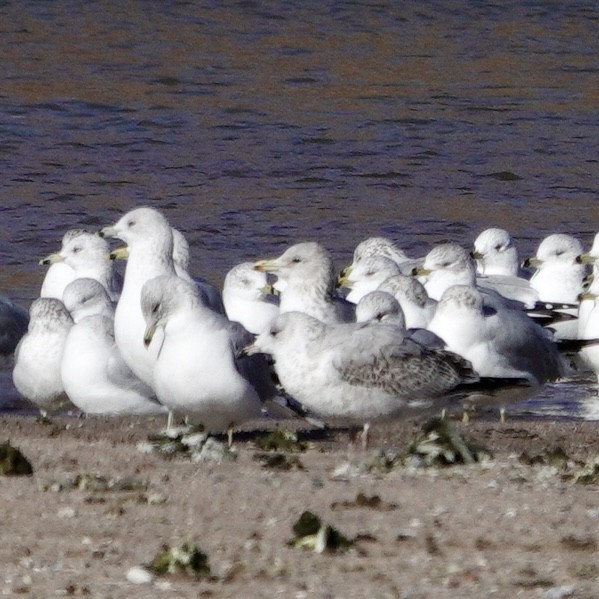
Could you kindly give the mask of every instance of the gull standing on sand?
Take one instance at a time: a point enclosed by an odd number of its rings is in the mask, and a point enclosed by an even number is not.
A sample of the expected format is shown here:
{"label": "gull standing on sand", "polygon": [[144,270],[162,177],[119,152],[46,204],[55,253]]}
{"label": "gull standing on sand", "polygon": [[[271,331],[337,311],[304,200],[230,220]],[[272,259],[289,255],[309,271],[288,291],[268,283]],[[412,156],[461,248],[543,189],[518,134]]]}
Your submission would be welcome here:
{"label": "gull standing on sand", "polygon": [[245,351],[250,354],[262,351],[273,356],[278,377],[287,392],[324,420],[349,420],[366,426],[371,422],[392,417],[411,416],[442,409],[450,402],[464,397],[490,382],[481,380],[473,370],[470,363],[452,352],[426,347],[407,338],[398,337],[397,326],[381,324],[353,324],[327,325],[302,312],[281,313],[266,331],[260,334]]}
{"label": "gull standing on sand", "polygon": [[277,298],[269,293],[267,276],[265,272],[256,270],[252,262],[244,262],[233,267],[227,274],[224,281],[222,297],[227,316],[232,321],[239,322],[249,332],[255,334],[262,332],[279,313],[279,302]]}
{"label": "gull standing on sand", "polygon": [[323,322],[330,323],[350,322],[355,320],[355,309],[352,304],[341,298],[334,296],[336,277],[332,259],[328,251],[317,242],[304,242],[292,246],[276,259],[260,260],[254,264],[255,270],[276,274],[283,283],[280,293],[280,313],[295,311],[306,313]]}
{"label": "gull standing on sand", "polygon": [[65,395],[60,371],[65,342],[73,321],[62,302],[54,298],[38,298],[31,304],[28,330],[19,343],[15,352],[15,363],[12,375],[14,384],[20,394],[37,405],[42,413],[70,405]]}
{"label": "gull standing on sand", "polygon": [[81,230],[71,230],[69,235],[64,237],[60,252],[51,254],[41,260],[39,264],[51,264],[64,263],[73,270],[75,278],[89,278],[94,279],[104,286],[111,300],[117,301],[122,288],[122,281],[119,275],[114,270],[112,261],[108,259],[109,251],[109,244],[97,234]]}
{"label": "gull standing on sand", "polygon": [[144,332],[146,327],[141,308],[141,296],[142,288],[146,281],[161,275],[176,276],[173,261],[173,235],[171,227],[164,216],[154,209],[146,207],[141,207],[128,212],[115,224],[101,230],[100,234],[105,237],[115,237],[127,243],[127,250],[119,249],[112,253],[119,257],[126,253],[127,259],[123,288],[115,313],[114,328],[116,342],[123,358],[129,367],[142,381],[151,386],[153,382],[153,368],[157,355],[156,346],[144,347]]}
{"label": "gull standing on sand", "polygon": [[236,368],[233,343],[228,320],[205,306],[199,298],[193,285],[175,276],[159,276],[148,281],[143,287],[141,305],[146,327],[143,339],[146,346],[151,343],[157,330],[163,330],[156,362],[153,368],[153,386],[160,401],[174,413],[186,416],[193,422],[200,424],[208,431],[227,431],[249,419],[261,416],[261,401],[256,391]]}

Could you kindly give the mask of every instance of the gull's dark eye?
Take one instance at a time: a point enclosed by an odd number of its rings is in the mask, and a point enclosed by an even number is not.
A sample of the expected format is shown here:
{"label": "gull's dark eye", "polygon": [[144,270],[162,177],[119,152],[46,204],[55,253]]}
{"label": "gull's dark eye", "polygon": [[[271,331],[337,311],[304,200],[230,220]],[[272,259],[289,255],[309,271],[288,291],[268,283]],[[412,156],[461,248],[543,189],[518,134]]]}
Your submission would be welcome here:
{"label": "gull's dark eye", "polygon": [[365,276],[373,276],[375,273],[376,272],[372,270],[368,270],[370,271],[367,271]]}
{"label": "gull's dark eye", "polygon": [[291,262],[296,264],[301,262],[301,259],[298,257],[294,257],[291,261]]}
{"label": "gull's dark eye", "polygon": [[501,245],[496,245],[494,249],[495,249],[495,251],[499,252],[503,250],[503,246]]}
{"label": "gull's dark eye", "polygon": [[278,333],[278,331],[274,329],[271,329],[269,335],[270,333],[270,337],[275,338],[277,337]]}
{"label": "gull's dark eye", "polygon": [[135,225],[135,221],[133,220],[129,220],[127,223],[127,227],[130,228],[134,226]]}
{"label": "gull's dark eye", "polygon": [[159,303],[155,303],[152,307],[152,314],[156,314],[158,312],[160,305]]}
{"label": "gull's dark eye", "polygon": [[79,246],[75,246],[72,250],[72,252],[76,254],[76,253],[80,252],[82,248]]}

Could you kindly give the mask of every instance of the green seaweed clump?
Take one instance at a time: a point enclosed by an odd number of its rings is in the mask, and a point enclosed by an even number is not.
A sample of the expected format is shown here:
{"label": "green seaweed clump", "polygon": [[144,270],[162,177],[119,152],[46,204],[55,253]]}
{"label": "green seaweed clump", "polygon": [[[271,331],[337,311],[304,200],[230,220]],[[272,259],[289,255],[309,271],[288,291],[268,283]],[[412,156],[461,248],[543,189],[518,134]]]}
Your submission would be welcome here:
{"label": "green seaweed clump", "polygon": [[263,451],[294,452],[304,452],[307,447],[306,443],[298,440],[298,436],[295,432],[287,430],[279,429],[257,438],[255,442],[258,448]]}
{"label": "green seaweed clump", "polygon": [[156,555],[149,566],[149,569],[157,575],[163,576],[171,574],[182,574],[196,578],[205,578],[210,576],[210,568],[207,555],[200,550],[197,546],[189,543],[184,543],[177,547],[170,547],[164,544],[162,548]]}
{"label": "green seaweed clump", "polygon": [[33,474],[33,468],[30,462],[22,453],[19,449],[14,447],[8,441],[0,445],[0,474],[13,476],[24,475],[29,475]]}
{"label": "green seaweed clump", "polygon": [[295,536],[288,544],[293,547],[302,549],[311,550],[317,553],[321,553],[325,552],[333,553],[345,551],[352,547],[354,542],[347,538],[336,529],[328,524],[324,524],[318,516],[309,511],[304,511],[298,520],[293,526],[293,531]]}
{"label": "green seaweed clump", "polygon": [[489,454],[481,448],[468,443],[464,440],[451,424],[445,420],[435,418],[426,423],[423,427],[421,435],[408,447],[408,455],[409,461],[423,467],[456,465],[457,464],[471,464],[490,458]]}

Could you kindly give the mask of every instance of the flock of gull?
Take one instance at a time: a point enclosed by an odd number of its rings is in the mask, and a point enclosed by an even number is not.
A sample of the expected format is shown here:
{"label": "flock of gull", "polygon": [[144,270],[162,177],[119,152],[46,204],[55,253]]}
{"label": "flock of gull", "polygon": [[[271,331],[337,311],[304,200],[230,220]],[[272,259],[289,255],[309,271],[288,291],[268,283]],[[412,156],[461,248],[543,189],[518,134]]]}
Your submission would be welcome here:
{"label": "flock of gull", "polygon": [[[49,266],[40,293],[28,313],[5,298],[0,305],[2,356],[12,356],[13,381],[18,392],[45,413],[72,408],[86,414],[162,414],[181,417],[210,431],[230,431],[249,419],[309,414],[328,422],[342,420],[365,426],[378,420],[432,412],[456,405],[490,403],[499,407],[533,396],[545,382],[559,381],[577,368],[599,372],[599,233],[588,253],[577,239],[567,234],[552,234],[541,242],[535,255],[521,264],[510,233],[498,228],[484,230],[468,250],[452,242],[436,246],[422,259],[411,259],[387,238],[369,238],[356,247],[352,263],[338,274],[328,251],[316,241],[294,244],[278,257],[239,264],[226,274],[222,291],[188,275],[189,245],[158,210],[141,206],[98,233],[72,229],[63,236],[61,250],[39,261]],[[117,259],[127,260],[122,279],[113,265]],[[110,250],[108,238],[120,240],[126,245]]]}

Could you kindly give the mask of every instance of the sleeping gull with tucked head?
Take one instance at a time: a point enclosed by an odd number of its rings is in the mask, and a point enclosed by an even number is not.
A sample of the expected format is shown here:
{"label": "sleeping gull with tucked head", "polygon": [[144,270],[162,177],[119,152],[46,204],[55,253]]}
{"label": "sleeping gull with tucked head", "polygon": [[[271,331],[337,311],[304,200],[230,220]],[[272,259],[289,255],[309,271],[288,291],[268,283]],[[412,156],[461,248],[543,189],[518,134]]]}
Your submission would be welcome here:
{"label": "sleeping gull with tucked head", "polygon": [[284,283],[280,291],[280,312],[299,311],[310,315],[326,323],[350,322],[354,320],[354,306],[345,300],[334,296],[336,278],[332,259],[328,251],[317,242],[304,242],[292,246],[276,259],[260,260],[254,264],[255,270],[276,274]]}
{"label": "sleeping gull with tucked head", "polygon": [[62,302],[54,298],[38,298],[31,305],[28,331],[21,340],[15,351],[15,363],[12,375],[14,384],[20,394],[38,406],[43,414],[49,411],[71,406],[64,394],[64,388],[60,374],[60,370],[65,342],[73,321]]}
{"label": "sleeping gull with tucked head", "polygon": [[61,376],[65,391],[73,404],[86,414],[124,415],[129,414],[144,415],[168,413],[166,408],[157,402],[153,395],[153,391],[132,373],[121,357],[114,340],[112,319],[101,315],[84,317],[71,328],[66,339],[61,366]]}
{"label": "sleeping gull with tucked head", "polygon": [[115,305],[111,300],[104,286],[95,279],[87,278],[78,278],[68,284],[64,291],[63,298],[63,302],[66,308],[69,312],[75,323],[88,316],[103,315],[114,321]]}

